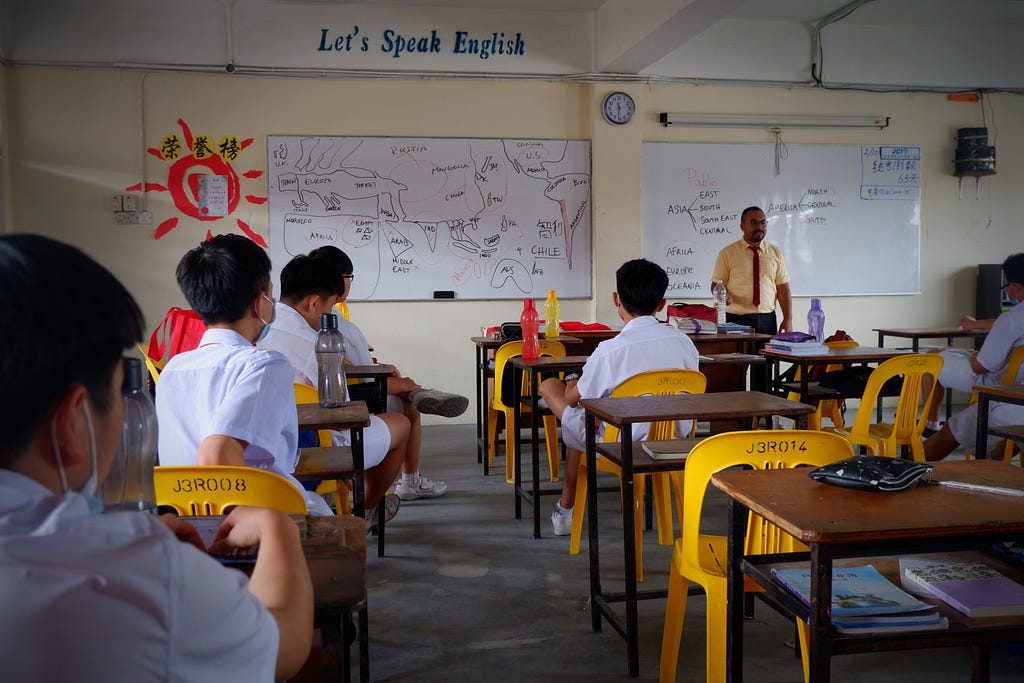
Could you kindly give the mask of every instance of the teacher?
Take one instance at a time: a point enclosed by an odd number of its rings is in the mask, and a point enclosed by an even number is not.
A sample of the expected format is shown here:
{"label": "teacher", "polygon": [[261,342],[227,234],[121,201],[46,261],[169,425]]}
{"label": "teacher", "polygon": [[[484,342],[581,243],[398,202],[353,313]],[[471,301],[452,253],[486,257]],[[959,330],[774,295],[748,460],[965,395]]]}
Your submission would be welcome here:
{"label": "teacher", "polygon": [[[724,247],[718,254],[712,277],[712,288],[718,279],[724,283],[727,293],[727,322],[753,327],[756,332],[773,335],[779,331],[792,331],[791,307],[792,303],[788,272],[783,255],[777,246],[764,242],[767,231],[767,220],[761,208],[753,206],[742,210],[740,224],[743,238]],[[777,325],[776,306],[782,309],[782,321]]]}

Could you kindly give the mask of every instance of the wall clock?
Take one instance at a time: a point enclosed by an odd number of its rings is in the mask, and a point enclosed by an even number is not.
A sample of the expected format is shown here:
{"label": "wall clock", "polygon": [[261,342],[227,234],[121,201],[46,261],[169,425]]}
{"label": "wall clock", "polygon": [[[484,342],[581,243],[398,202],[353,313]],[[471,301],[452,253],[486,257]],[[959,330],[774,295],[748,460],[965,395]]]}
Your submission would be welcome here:
{"label": "wall clock", "polygon": [[619,91],[615,91],[607,95],[603,101],[602,106],[602,113],[605,119],[611,124],[620,126],[627,124],[633,119],[636,112],[636,105],[634,99],[627,93]]}

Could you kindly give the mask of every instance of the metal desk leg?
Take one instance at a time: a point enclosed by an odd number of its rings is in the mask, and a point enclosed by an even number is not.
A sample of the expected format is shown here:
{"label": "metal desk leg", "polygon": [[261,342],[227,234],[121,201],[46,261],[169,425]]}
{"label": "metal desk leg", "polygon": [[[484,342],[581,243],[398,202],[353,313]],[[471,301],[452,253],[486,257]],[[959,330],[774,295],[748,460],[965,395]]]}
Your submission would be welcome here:
{"label": "metal desk leg", "polygon": [[586,451],[584,455],[586,459],[586,472],[588,487],[587,499],[588,513],[588,550],[590,569],[591,610],[593,632],[600,632],[602,615],[600,606],[602,602],[602,592],[600,578],[599,545],[597,528],[598,524],[597,486],[596,469],[596,429],[595,418],[587,412],[585,416]]}
{"label": "metal desk leg", "polygon": [[830,666],[832,629],[829,613],[831,600],[832,568],[831,551],[827,544],[813,543],[811,547],[811,590],[812,600],[808,651],[809,667],[809,679],[817,683],[830,683]]}
{"label": "metal desk leg", "polygon": [[979,399],[977,405],[977,425],[976,442],[974,455],[976,459],[983,459],[987,458],[987,442],[990,396],[984,392],[979,392]]}
{"label": "metal desk leg", "polygon": [[627,422],[621,426],[620,433],[621,440],[620,449],[622,465],[622,514],[625,567],[626,617],[626,632],[628,668],[630,677],[639,677],[638,596],[636,570],[636,556],[634,514],[634,478],[632,458],[632,424]]}
{"label": "metal desk leg", "polygon": [[[506,450],[506,458],[510,457],[509,452],[509,440],[512,439],[512,456],[515,464],[514,468],[515,518],[520,519],[522,515],[522,505],[520,493],[522,484],[521,477],[521,441],[520,437],[521,407],[520,399],[522,388],[522,372],[513,366],[511,370],[513,374],[513,425],[506,424],[506,434],[505,438]],[[495,386],[495,392],[500,391],[500,387]]]}
{"label": "metal desk leg", "polygon": [[731,497],[728,502],[728,573],[727,626],[726,655],[726,680],[730,683],[743,680],[743,638],[744,618],[743,611],[744,581],[741,564],[744,552],[744,546],[748,515],[748,509]]}
{"label": "metal desk leg", "polygon": [[486,356],[482,346],[477,345],[475,352],[476,363],[474,368],[474,372],[476,380],[476,413],[477,435],[477,447],[478,463],[484,463],[485,471],[485,476],[487,473],[484,458],[486,454],[486,426],[484,422],[486,410],[483,406],[483,393],[482,389],[484,368],[484,359]]}
{"label": "metal desk leg", "polygon": [[531,469],[532,477],[532,498],[534,522],[534,538],[541,538],[540,525],[540,503],[539,466],[538,443],[539,439],[538,428],[538,395],[540,375],[540,370],[531,370],[531,410],[530,419],[531,423],[532,457]]}

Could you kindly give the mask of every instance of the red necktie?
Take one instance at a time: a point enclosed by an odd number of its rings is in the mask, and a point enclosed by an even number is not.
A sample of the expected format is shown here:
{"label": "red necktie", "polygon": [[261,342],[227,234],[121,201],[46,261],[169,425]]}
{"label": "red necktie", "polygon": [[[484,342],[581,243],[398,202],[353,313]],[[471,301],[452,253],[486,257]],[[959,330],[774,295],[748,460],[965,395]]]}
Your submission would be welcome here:
{"label": "red necktie", "polygon": [[759,259],[760,249],[756,246],[751,247],[753,255],[753,306],[759,306],[760,302],[760,266]]}

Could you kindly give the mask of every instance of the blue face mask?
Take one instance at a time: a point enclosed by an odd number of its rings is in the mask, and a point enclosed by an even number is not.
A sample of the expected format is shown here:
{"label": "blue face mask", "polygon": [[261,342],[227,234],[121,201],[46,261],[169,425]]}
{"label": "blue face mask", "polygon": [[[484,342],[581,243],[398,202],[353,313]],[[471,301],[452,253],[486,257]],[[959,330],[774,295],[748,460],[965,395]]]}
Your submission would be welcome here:
{"label": "blue face mask", "polygon": [[264,326],[254,343],[258,343],[264,339],[270,330],[271,326],[274,322],[276,318],[276,306],[274,300],[267,297],[265,292],[262,297],[272,305],[272,313],[270,321],[264,321],[261,316],[257,313],[257,317]]}
{"label": "blue face mask", "polygon": [[[85,498],[90,514],[97,515],[103,512],[104,505],[96,496],[98,488],[98,473],[96,444],[94,427],[87,398],[83,403],[83,408],[90,441],[91,473],[79,493]],[[55,415],[51,423],[51,440],[57,463],[59,475],[64,493],[71,492],[68,484],[56,435],[56,424],[57,416]]]}

